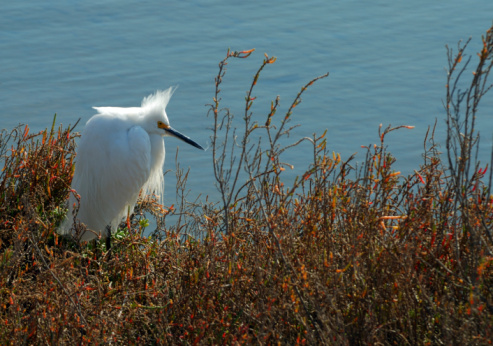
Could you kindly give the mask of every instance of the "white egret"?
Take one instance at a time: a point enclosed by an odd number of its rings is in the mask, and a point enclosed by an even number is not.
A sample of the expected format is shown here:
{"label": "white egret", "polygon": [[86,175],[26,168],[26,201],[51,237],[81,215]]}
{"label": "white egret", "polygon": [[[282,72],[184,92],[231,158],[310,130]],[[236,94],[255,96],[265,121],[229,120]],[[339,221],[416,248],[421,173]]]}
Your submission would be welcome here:
{"label": "white egret", "polygon": [[[114,231],[128,212],[132,213],[141,190],[144,194],[155,193],[161,196],[164,188],[163,167],[165,159],[164,136],[174,136],[195,147],[204,150],[200,145],[171,127],[165,109],[174,91],[171,87],[164,91],[159,91],[143,99],[141,107],[122,108],[118,107],[94,107],[98,113],[89,119],[82,133],[77,152],[72,188],[81,196],[77,219],[90,230],[81,235],[81,240],[85,241],[93,239],[100,235],[109,239],[111,231]],[[60,228],[60,234],[74,233],[72,212],[77,200],[71,192],[67,217]]]}

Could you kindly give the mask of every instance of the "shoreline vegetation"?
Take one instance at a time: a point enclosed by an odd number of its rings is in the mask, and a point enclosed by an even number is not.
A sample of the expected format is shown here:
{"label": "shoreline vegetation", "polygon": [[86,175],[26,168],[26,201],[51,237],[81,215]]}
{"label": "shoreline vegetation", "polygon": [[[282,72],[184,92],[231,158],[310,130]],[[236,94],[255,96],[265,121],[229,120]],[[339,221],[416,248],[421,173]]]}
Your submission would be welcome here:
{"label": "shoreline vegetation", "polygon": [[[246,92],[244,113],[234,115],[221,105],[220,86],[229,62],[250,56],[253,51],[229,52],[220,63],[208,116],[213,123],[211,140],[215,178],[221,201],[187,201],[187,171],[176,165],[178,205],[162,206],[154,196],[145,197],[112,239],[113,247],[108,252],[103,242],[79,243],[76,239],[59,236],[55,230],[65,215],[70,185],[76,154],[76,127],[56,127],[56,118],[51,128],[31,135],[28,125],[0,132],[0,156],[4,167],[0,174],[0,344],[317,344],[491,344],[493,337],[493,208],[491,163],[478,162],[479,133],[475,126],[481,99],[491,89],[488,79],[493,63],[493,26],[485,34],[478,55],[467,54],[468,41],[447,49],[448,68],[444,105],[447,133],[445,148],[438,148],[434,140],[435,126],[431,126],[425,138],[421,164],[408,177],[393,169],[394,158],[385,144],[385,136],[392,131],[407,131],[412,126],[380,127],[376,145],[365,147],[366,159],[360,164],[331,151],[323,133],[285,145],[301,95],[326,73],[304,85],[286,113],[277,112],[281,99],[273,100],[265,115],[251,113],[255,86],[275,58],[266,55]],[[293,150],[303,141],[312,143],[312,164],[291,185],[285,186],[283,152]],[[142,235],[152,218],[158,227],[148,238]],[[170,213],[178,216],[175,225],[165,224]],[[482,110],[483,117],[492,110]]]}

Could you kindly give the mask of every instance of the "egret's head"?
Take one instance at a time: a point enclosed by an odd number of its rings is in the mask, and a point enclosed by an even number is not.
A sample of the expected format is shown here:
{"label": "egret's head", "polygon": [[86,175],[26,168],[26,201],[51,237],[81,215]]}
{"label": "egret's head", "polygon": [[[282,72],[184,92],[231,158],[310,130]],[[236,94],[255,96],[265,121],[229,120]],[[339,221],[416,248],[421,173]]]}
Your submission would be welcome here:
{"label": "egret's head", "polygon": [[141,107],[143,114],[144,120],[146,124],[146,128],[149,133],[159,134],[164,137],[165,131],[162,130],[169,126],[169,121],[166,112],[166,107],[175,89],[171,88],[163,91],[159,90],[143,99]]}
{"label": "egret's head", "polygon": [[203,147],[188,137],[173,129],[170,125],[165,109],[170,99],[176,88],[171,87],[166,90],[157,92],[143,99],[141,108],[143,109],[145,119],[148,129],[147,131],[151,133],[157,133],[163,136],[172,136],[178,138],[191,145],[197,148],[204,150]]}

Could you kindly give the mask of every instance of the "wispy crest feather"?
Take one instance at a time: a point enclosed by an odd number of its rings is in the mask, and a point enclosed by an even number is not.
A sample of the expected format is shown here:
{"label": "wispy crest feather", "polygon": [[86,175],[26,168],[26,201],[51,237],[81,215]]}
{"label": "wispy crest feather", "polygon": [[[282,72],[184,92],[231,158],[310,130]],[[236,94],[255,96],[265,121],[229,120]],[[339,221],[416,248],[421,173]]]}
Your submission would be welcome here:
{"label": "wispy crest feather", "polygon": [[148,96],[143,99],[141,106],[144,109],[148,112],[151,113],[162,111],[164,111],[171,97],[176,89],[176,87],[171,87],[165,90],[157,90],[155,93]]}

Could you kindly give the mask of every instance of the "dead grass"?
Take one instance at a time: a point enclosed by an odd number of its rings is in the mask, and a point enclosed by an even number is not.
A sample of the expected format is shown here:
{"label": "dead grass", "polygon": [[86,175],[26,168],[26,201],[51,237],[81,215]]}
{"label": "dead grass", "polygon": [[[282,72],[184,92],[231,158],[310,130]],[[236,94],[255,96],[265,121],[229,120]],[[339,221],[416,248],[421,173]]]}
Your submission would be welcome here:
{"label": "dead grass", "polygon": [[[392,131],[407,131],[409,126],[380,128],[377,144],[368,148],[365,161],[359,165],[330,151],[323,134],[309,139],[313,148],[313,163],[291,186],[284,186],[282,153],[290,148],[279,144],[290,131],[289,120],[303,93],[315,80],[304,86],[285,115],[276,114],[279,98],[263,120],[250,112],[254,88],[263,69],[276,60],[266,56],[247,93],[243,122],[240,128],[226,108],[220,108],[220,84],[225,75],[225,66],[231,58],[247,57],[252,52],[230,52],[221,63],[210,113],[215,123],[212,139],[216,180],[221,194],[221,203],[190,202],[183,198],[179,210],[161,207],[155,200],[147,199],[131,221],[130,230],[124,224],[114,240],[111,258],[102,245],[80,245],[55,235],[71,181],[75,143],[71,129],[52,130],[29,136],[27,127],[1,133],[0,153],[5,163],[0,178],[0,344],[227,344],[244,343],[277,344],[491,344],[493,325],[493,262],[491,169],[474,158],[480,140],[474,124],[480,98],[490,89],[487,80],[492,65],[493,39],[491,28],[485,36],[477,67],[465,92],[456,87],[468,63],[464,45],[449,51],[449,76],[445,106],[448,128],[447,153],[441,154],[433,141],[434,127],[426,136],[422,163],[411,176],[403,176],[392,168],[395,160],[385,145],[385,136]],[[157,218],[159,229],[150,238],[142,237],[142,228],[150,217]],[[178,169],[178,196],[186,196],[186,173]],[[180,212],[180,220],[172,227],[164,227],[167,213]],[[263,142],[251,139],[261,134]]]}

